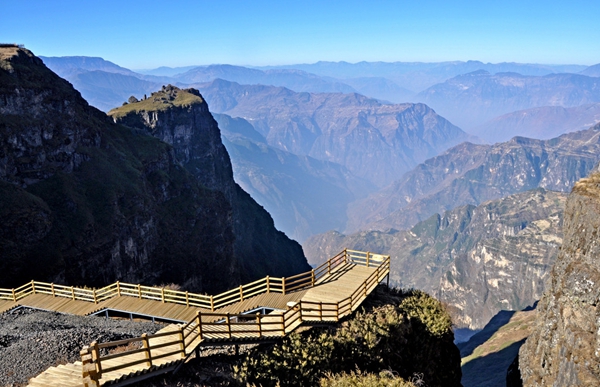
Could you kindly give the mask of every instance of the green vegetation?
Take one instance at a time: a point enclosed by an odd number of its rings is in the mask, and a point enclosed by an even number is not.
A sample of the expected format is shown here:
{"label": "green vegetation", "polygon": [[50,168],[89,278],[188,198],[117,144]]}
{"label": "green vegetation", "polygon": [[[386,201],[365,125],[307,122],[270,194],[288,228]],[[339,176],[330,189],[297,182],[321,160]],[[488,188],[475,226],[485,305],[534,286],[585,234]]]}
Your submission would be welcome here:
{"label": "green vegetation", "polygon": [[372,374],[364,374],[360,372],[353,372],[349,374],[344,373],[342,374],[330,376],[321,380],[320,387],[415,387],[416,385],[401,378],[396,376],[391,371],[381,371],[378,375]]}
{"label": "green vegetation", "polygon": [[[459,353],[453,342],[450,317],[440,302],[423,292],[414,290],[407,291],[380,288],[369,298],[364,311],[358,313],[335,329],[313,329],[302,334],[292,334],[281,343],[265,349],[252,350],[236,369],[236,376],[241,382],[265,386],[315,386],[322,382],[324,386],[375,386],[384,385],[411,386],[404,381],[418,374],[423,374],[422,378],[428,386],[459,386],[461,377]],[[384,371],[400,377],[388,380],[380,373]]]}
{"label": "green vegetation", "polygon": [[202,98],[196,90],[192,89],[179,89],[169,85],[163,87],[161,91],[152,93],[150,97],[139,101],[130,97],[129,103],[109,111],[108,115],[114,118],[121,118],[132,112],[137,113],[144,111],[165,111],[173,107],[185,107],[204,102]]}

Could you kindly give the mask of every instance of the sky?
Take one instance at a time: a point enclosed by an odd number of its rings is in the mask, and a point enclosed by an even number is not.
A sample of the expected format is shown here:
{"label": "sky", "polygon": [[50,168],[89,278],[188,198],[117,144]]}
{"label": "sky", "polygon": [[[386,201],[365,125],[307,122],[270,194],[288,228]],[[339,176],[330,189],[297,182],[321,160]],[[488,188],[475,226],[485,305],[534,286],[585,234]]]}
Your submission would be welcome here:
{"label": "sky", "polygon": [[0,42],[23,44],[39,56],[91,56],[100,57],[131,69],[148,69],[164,66],[176,67],[193,65],[224,64],[259,66],[338,61],[432,62],[477,60],[494,63],[507,62],[592,65],[600,62],[600,1],[559,0],[443,1],[413,0],[380,1],[376,0],[264,1],[193,0],[145,1],[0,0]]}

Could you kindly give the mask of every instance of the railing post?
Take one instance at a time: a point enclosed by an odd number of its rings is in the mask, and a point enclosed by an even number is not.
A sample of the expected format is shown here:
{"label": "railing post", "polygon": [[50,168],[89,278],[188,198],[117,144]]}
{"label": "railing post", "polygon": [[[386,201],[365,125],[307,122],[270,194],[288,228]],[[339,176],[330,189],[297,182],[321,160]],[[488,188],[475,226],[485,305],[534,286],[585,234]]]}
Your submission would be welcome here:
{"label": "railing post", "polygon": [[94,302],[95,304],[99,303],[97,301],[96,289],[93,289],[93,296]]}
{"label": "railing post", "polygon": [[311,271],[311,286],[314,287],[315,285],[315,272],[313,268]]}
{"label": "railing post", "polygon": [[202,325],[201,312],[202,311],[198,310],[196,315],[198,331],[199,339],[202,340]]}
{"label": "railing post", "polygon": [[226,322],[228,330],[228,338],[231,339],[232,335],[231,330],[231,326],[230,315],[228,312],[226,315]]}
{"label": "railing post", "polygon": [[121,296],[121,292],[120,285],[119,281],[116,282],[117,286],[117,295],[120,297]]}
{"label": "railing post", "polygon": [[239,287],[240,297],[240,301],[243,301],[244,300],[243,295],[243,287],[241,284]]}
{"label": "railing post", "polygon": [[145,349],[144,353],[147,360],[146,363],[147,366],[150,367],[152,366],[152,362],[151,353],[149,346],[149,342],[147,333],[144,333],[141,335],[143,347]]}
{"label": "railing post", "polygon": [[285,318],[284,314],[281,314],[281,322],[282,336],[285,336],[286,332],[285,331]]}
{"label": "railing post", "polygon": [[286,284],[285,277],[282,277],[282,294],[285,295],[286,293]]}
{"label": "railing post", "polygon": [[270,280],[268,275],[267,274],[266,279],[267,293],[270,293]]}
{"label": "railing post", "polygon": [[161,290],[161,298],[163,304],[165,301],[164,286]]}
{"label": "railing post", "polygon": [[72,299],[75,300],[75,295],[74,288],[72,285],[71,288]]}
{"label": "railing post", "polygon": [[179,333],[180,349],[181,353],[181,357],[184,358],[186,357],[185,348],[184,334],[183,327],[180,327]]}
{"label": "railing post", "polygon": [[37,293],[35,291],[35,285],[34,280],[31,281],[32,292],[33,294]]}
{"label": "railing post", "polygon": [[17,301],[16,296],[15,290],[13,287],[12,291],[13,301],[15,302]]}
{"label": "railing post", "polygon": [[89,347],[85,346],[80,352],[82,363],[82,373],[83,385],[86,387],[99,387],[99,378],[96,370],[96,366],[93,362],[92,354]]}
{"label": "railing post", "polygon": [[190,292],[186,291],[186,307],[189,307],[189,293]]}
{"label": "railing post", "polygon": [[328,274],[332,273],[331,272],[331,260],[328,260],[327,263],[328,270]]}
{"label": "railing post", "polygon": [[319,302],[319,320],[321,321],[323,320],[323,316],[322,314],[323,310],[323,306],[322,302]]}
{"label": "railing post", "polygon": [[210,297],[210,303],[211,311],[215,312],[214,311],[214,297],[212,294]]}
{"label": "railing post", "polygon": [[370,254],[368,251],[366,254],[366,267],[369,267],[369,260]]}
{"label": "railing post", "polygon": [[98,344],[95,340],[91,344],[91,349],[92,359],[96,366],[96,370],[98,379],[99,380],[102,374],[102,368],[100,360],[100,355],[99,351]]}
{"label": "railing post", "polygon": [[344,251],[344,263],[347,263],[348,261],[348,257],[347,248],[345,248]]}
{"label": "railing post", "polygon": [[261,338],[262,336],[262,332],[261,323],[260,314],[258,311],[256,314],[256,321],[258,329],[258,337]]}
{"label": "railing post", "polygon": [[138,296],[140,300],[142,298],[141,289],[141,284],[138,284]]}
{"label": "railing post", "polygon": [[52,296],[55,297],[55,292],[54,285],[55,284],[51,283],[51,288]]}
{"label": "railing post", "polygon": [[337,322],[339,319],[339,306],[340,302],[338,302],[334,305],[336,305],[336,310],[335,308],[336,315],[335,317]]}

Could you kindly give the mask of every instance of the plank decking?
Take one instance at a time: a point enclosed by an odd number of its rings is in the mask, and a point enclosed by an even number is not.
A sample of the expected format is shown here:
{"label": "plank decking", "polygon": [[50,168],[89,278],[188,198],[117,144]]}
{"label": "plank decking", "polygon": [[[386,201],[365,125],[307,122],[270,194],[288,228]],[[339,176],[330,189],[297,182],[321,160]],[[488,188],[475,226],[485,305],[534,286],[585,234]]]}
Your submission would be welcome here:
{"label": "plank decking", "polygon": [[389,257],[349,250],[344,251],[310,272],[287,278],[266,278],[213,297],[129,284],[116,283],[99,290],[91,290],[34,282],[17,289],[0,289],[0,313],[19,307],[26,307],[84,316],[111,311],[177,322],[166,326],[155,334],[109,343],[92,343],[81,351],[82,361],[50,368],[30,381],[29,386],[90,386],[125,385],[159,374],[172,371],[186,361],[201,346],[248,343],[279,339],[298,328],[302,324],[336,322],[352,313],[373,290],[389,273]]}

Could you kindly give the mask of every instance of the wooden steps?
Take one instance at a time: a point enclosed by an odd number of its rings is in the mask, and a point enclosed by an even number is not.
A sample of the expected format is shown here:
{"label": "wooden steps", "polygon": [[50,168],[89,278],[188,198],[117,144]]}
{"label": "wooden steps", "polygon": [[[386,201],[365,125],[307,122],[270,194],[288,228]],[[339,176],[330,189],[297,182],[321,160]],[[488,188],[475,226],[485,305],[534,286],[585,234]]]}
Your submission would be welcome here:
{"label": "wooden steps", "polygon": [[[237,344],[277,340],[305,324],[334,323],[353,312],[389,272],[390,257],[348,250],[344,251],[311,272],[285,278],[266,278],[223,293],[215,297],[128,284],[116,283],[100,290],[83,290],[57,285],[32,282],[30,292],[27,284],[11,292],[0,289],[0,296],[16,294],[17,302],[0,298],[0,313],[20,305],[35,308],[80,315],[87,315],[104,310],[109,310],[186,323],[168,325],[155,334],[108,343],[93,343],[82,352],[82,362],[52,367],[29,381],[31,386],[83,386],[83,374],[100,381],[101,386],[131,384],[173,370],[184,362],[198,346]],[[267,314],[243,314],[251,310],[262,307],[275,310]],[[214,310],[190,306],[194,303],[212,308],[216,305],[225,305]],[[62,297],[54,297],[55,289],[64,293]],[[38,285],[42,290],[36,293]],[[77,294],[83,294],[78,300]]]}

